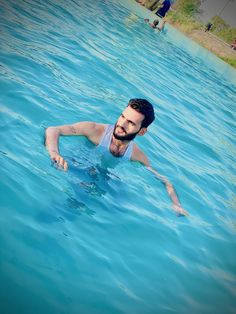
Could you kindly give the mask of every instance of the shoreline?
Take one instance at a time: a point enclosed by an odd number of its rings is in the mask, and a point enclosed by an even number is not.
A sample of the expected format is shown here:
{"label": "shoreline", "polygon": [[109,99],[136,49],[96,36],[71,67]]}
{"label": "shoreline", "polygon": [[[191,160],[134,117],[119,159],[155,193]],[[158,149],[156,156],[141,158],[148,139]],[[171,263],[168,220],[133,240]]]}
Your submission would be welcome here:
{"label": "shoreline", "polygon": [[236,67],[236,50],[234,50],[230,47],[231,46],[210,32],[206,32],[202,30],[198,29],[192,30],[188,32],[184,32],[180,25],[176,24],[178,23],[174,23],[167,17],[166,16],[166,21],[173,27],[184,34],[189,38],[210,51],[215,55],[225,62],[230,65],[235,69]]}
{"label": "shoreline", "polygon": [[[187,21],[187,23],[183,23],[181,19],[177,19],[170,13],[176,11],[172,9],[167,14],[163,19],[169,24],[187,37],[194,41],[196,43],[205,48],[226,63],[235,69],[236,69],[236,50],[232,49],[229,43],[224,42],[221,38],[217,36],[213,33],[211,31],[205,32],[205,25],[193,19],[191,24],[191,21]],[[162,19],[158,17],[154,13],[144,6],[134,1],[146,10],[153,13],[160,22]],[[187,17],[183,16],[183,21]]]}

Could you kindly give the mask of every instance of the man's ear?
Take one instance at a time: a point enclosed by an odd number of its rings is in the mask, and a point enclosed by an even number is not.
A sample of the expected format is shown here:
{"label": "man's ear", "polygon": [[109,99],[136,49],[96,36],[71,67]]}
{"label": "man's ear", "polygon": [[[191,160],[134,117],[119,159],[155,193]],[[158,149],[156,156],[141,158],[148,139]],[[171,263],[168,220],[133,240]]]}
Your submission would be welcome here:
{"label": "man's ear", "polygon": [[138,135],[142,136],[147,132],[147,128],[143,127],[144,128],[141,128],[138,134]]}

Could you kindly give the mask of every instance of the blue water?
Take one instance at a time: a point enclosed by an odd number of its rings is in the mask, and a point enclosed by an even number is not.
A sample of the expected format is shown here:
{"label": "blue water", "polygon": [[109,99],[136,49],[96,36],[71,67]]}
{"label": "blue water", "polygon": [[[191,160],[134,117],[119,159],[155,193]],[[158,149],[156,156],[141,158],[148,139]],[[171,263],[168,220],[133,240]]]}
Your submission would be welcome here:
{"label": "blue water", "polygon": [[[81,1],[50,0],[46,1],[0,0],[0,84],[1,134],[0,157],[1,164],[0,265],[0,313],[62,313],[77,314],[138,313],[142,314],[173,313],[235,313],[236,303],[236,223],[235,200],[236,174],[235,170],[236,98],[236,74],[235,70],[167,25],[165,32],[158,34],[143,22],[143,17],[155,17],[134,1],[113,0]],[[128,162],[108,163],[85,138],[63,137],[60,141],[61,154],[69,161],[69,171],[65,173],[54,168],[43,145],[44,129],[51,125],[67,124],[85,120],[107,123],[115,122],[129,99],[135,97],[146,98],[154,104],[157,118],[145,136],[137,138],[137,142],[149,157],[152,164],[161,174],[166,175],[175,186],[183,206],[190,214],[188,218],[178,218],[174,213],[164,186],[140,165]]]}

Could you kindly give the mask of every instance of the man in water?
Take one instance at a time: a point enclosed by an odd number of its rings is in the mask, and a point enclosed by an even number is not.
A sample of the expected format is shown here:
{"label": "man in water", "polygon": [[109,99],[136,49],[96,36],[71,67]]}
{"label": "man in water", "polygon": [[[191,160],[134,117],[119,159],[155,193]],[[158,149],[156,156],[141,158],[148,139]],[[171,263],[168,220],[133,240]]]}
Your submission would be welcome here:
{"label": "man in water", "polygon": [[163,21],[161,25],[162,26],[158,26],[159,24],[159,20],[157,19],[154,20],[152,24],[151,22],[150,24],[149,19],[145,18],[144,21],[150,25],[151,27],[160,31],[162,31],[164,28],[166,22],[164,19]]}
{"label": "man in water", "polygon": [[68,169],[68,163],[60,154],[58,144],[59,135],[81,135],[87,137],[94,145],[102,147],[112,154],[114,156],[120,158],[126,158],[132,161],[137,161],[141,163],[159,179],[164,183],[173,205],[173,208],[178,215],[186,215],[187,213],[182,207],[172,184],[164,177],[159,174],[156,170],[152,168],[148,159],[144,152],[133,142],[134,138],[138,135],[143,136],[147,131],[148,126],[154,121],[155,117],[153,107],[151,103],[144,99],[131,99],[126,107],[114,125],[101,124],[93,122],[80,122],[70,125],[50,127],[46,129],[46,146],[52,160],[58,164],[58,166],[66,170]]}
{"label": "man in water", "polygon": [[159,24],[159,20],[157,19],[152,22],[154,23],[150,23],[148,18],[145,18],[144,21],[149,24],[152,28],[157,28],[158,24]]}

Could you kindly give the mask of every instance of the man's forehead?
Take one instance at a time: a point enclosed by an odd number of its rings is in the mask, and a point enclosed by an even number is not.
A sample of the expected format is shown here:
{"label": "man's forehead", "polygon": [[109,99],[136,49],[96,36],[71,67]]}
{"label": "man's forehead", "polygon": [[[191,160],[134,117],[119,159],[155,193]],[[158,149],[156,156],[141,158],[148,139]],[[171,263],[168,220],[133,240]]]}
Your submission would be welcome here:
{"label": "man's forehead", "polygon": [[133,107],[127,106],[123,112],[123,115],[127,118],[131,120],[140,121],[140,122],[144,119],[144,115],[141,113],[132,108]]}

